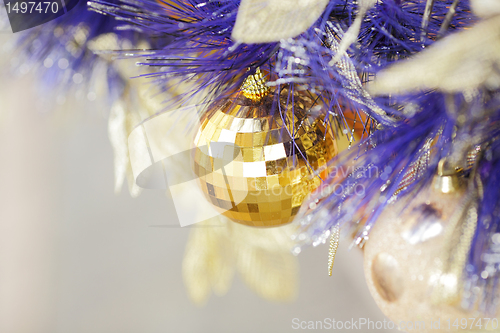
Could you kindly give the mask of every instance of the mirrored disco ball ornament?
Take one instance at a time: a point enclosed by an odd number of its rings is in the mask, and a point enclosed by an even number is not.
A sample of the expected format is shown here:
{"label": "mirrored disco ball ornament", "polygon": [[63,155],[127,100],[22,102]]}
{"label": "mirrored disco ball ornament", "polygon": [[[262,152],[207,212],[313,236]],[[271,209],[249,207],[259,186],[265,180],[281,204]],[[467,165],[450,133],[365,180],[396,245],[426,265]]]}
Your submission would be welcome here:
{"label": "mirrored disco ball ornament", "polygon": [[292,221],[306,196],[319,186],[320,182],[327,176],[327,162],[337,154],[337,145],[331,124],[325,122],[325,112],[315,97],[305,91],[291,93],[287,88],[282,88],[277,98],[270,87],[266,86],[263,74],[258,69],[255,74],[249,76],[238,91],[228,98],[212,103],[202,118],[200,127],[195,139],[194,171],[198,178],[202,190],[208,199],[220,213],[234,221],[245,225],[263,227],[278,226]]}

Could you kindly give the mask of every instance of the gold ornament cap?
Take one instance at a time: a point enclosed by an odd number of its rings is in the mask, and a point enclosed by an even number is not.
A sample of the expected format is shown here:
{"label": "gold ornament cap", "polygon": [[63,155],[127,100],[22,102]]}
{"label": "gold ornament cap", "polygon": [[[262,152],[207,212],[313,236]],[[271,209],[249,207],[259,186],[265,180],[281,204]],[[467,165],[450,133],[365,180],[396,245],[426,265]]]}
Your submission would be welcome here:
{"label": "gold ornament cap", "polygon": [[455,169],[451,170],[446,167],[446,158],[442,158],[438,164],[437,173],[434,177],[432,185],[434,189],[442,193],[452,193],[457,192],[462,189],[464,185],[460,175],[461,170],[457,170]]}
{"label": "gold ornament cap", "polygon": [[264,97],[270,92],[270,88],[267,84],[268,80],[267,79],[259,68],[257,68],[255,73],[248,76],[243,83],[241,87],[241,91],[244,96],[249,99],[255,101],[260,101]]}

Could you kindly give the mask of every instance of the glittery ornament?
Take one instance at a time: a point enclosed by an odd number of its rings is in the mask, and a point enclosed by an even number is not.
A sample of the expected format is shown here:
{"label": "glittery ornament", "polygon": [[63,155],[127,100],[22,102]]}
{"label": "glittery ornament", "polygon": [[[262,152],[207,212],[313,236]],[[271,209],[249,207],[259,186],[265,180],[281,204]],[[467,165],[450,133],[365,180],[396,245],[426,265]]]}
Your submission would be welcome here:
{"label": "glittery ornament", "polygon": [[[277,95],[270,93],[274,88],[266,87],[262,72],[258,71],[253,75],[249,76],[240,90],[228,98],[211,104],[202,118],[201,125],[195,140],[194,170],[199,179],[202,190],[220,213],[234,221],[247,225],[266,227],[282,225],[291,221],[299,209],[305,197],[318,186],[327,175],[326,163],[337,154],[337,145],[331,124],[325,122],[325,114],[315,98],[306,92],[291,92],[289,88],[282,88]],[[220,152],[216,152],[217,143],[223,145]]]}
{"label": "glittery ornament", "polygon": [[[364,268],[368,287],[379,308],[397,325],[403,323],[406,327],[400,327],[401,331],[422,332],[450,332],[472,327],[480,317],[486,317],[475,311],[468,311],[463,308],[461,302],[465,287],[461,281],[470,244],[467,234],[473,234],[474,223],[468,224],[475,209],[470,196],[457,177],[440,173],[429,188],[420,192],[410,203],[402,201],[394,205],[388,206],[375,225],[364,248]],[[497,324],[490,319],[500,316],[498,310],[495,316],[490,315],[489,326],[486,328],[486,320],[482,321],[483,328],[493,329]]]}

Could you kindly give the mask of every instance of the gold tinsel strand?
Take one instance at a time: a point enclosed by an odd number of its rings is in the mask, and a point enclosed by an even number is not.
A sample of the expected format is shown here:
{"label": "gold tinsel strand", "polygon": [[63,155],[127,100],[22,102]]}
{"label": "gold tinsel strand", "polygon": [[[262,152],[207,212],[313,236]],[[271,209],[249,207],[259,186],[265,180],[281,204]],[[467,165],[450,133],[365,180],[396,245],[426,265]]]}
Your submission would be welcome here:
{"label": "gold tinsel strand", "polygon": [[332,272],[336,253],[338,248],[340,237],[340,229],[339,225],[337,225],[332,228],[331,232],[330,241],[329,253],[328,266],[328,272],[329,276],[332,276]]}

